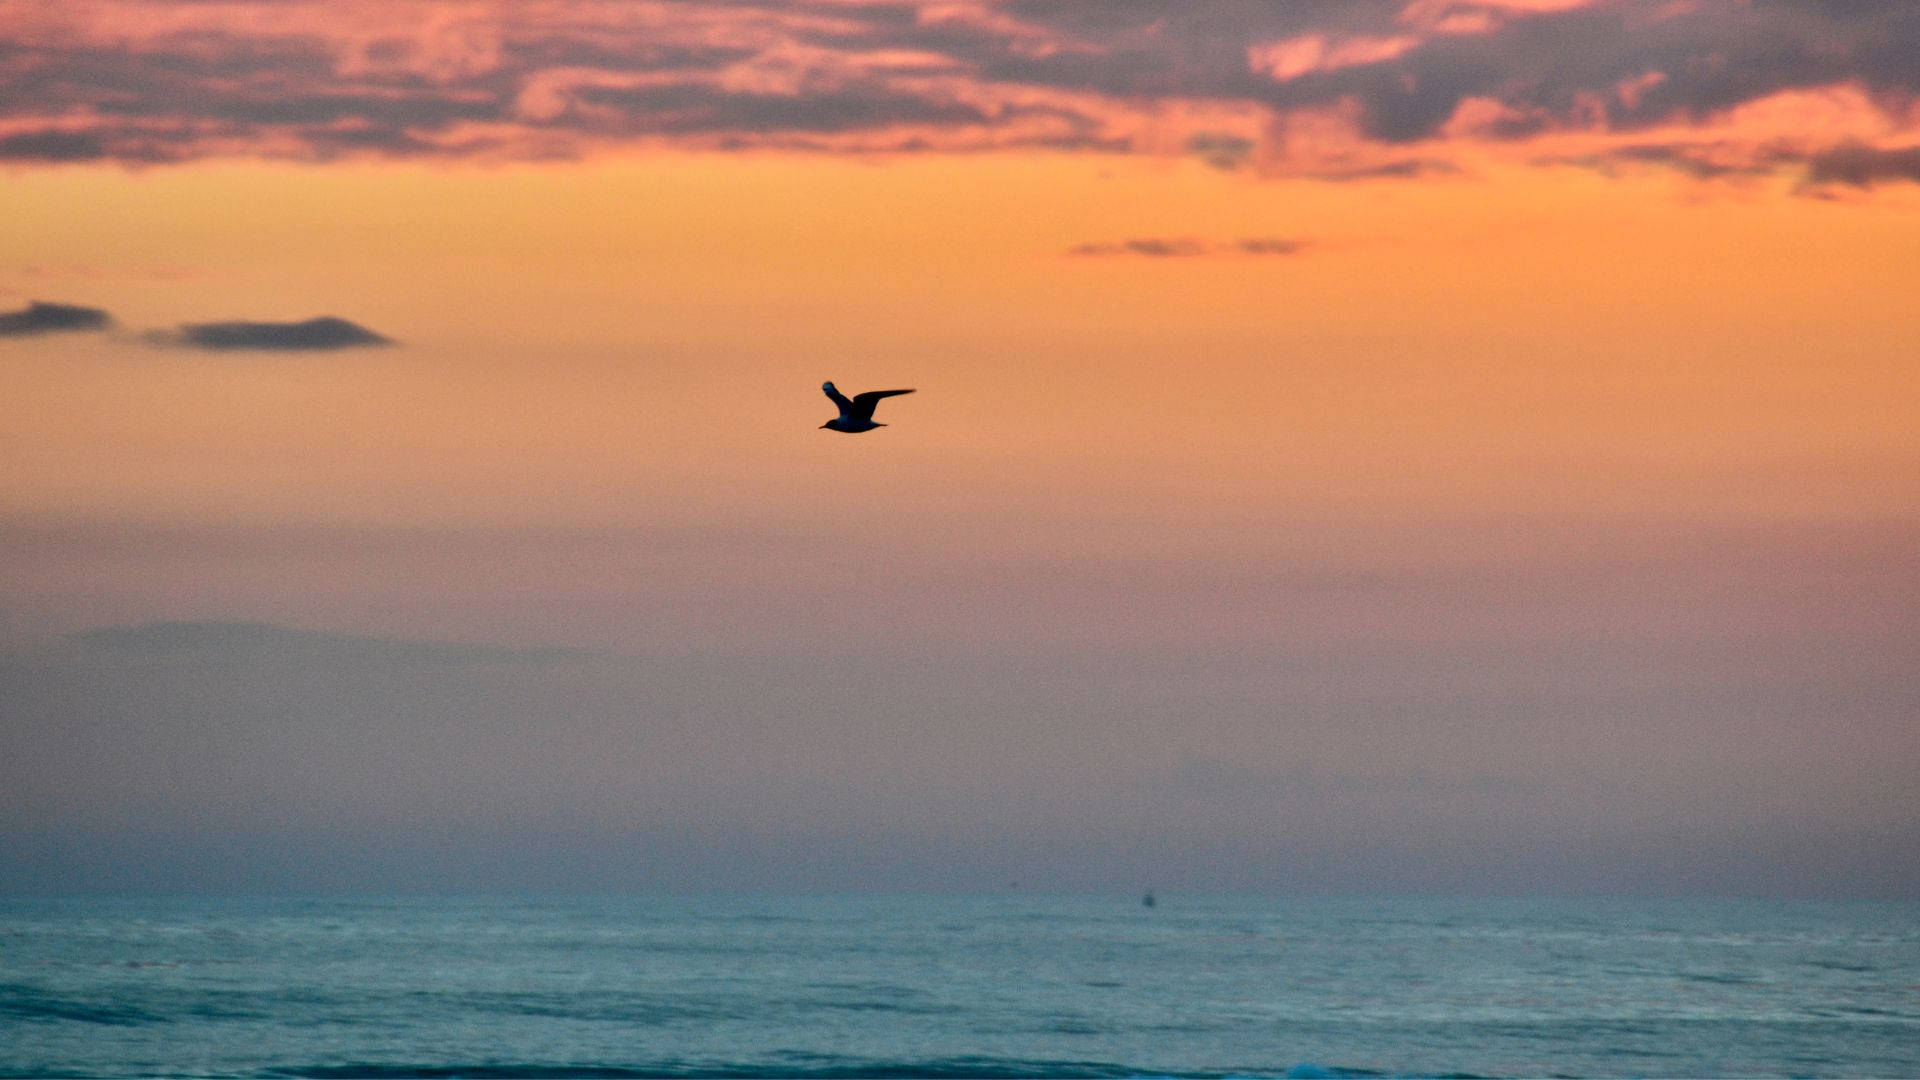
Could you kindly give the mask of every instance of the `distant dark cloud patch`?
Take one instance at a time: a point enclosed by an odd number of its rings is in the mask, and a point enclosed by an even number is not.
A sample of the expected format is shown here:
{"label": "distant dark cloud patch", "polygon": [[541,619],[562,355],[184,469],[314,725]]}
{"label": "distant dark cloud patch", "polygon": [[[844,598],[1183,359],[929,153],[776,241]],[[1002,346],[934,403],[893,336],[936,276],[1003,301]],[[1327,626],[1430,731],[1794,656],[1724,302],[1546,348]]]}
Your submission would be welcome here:
{"label": "distant dark cloud patch", "polygon": [[1443,160],[1431,159],[1399,159],[1372,165],[1342,168],[1338,166],[1325,168],[1313,174],[1314,179],[1334,181],[1357,181],[1381,179],[1406,179],[1427,176],[1455,174],[1461,171],[1457,166]]}
{"label": "distant dark cloud patch", "polygon": [[108,150],[100,138],[93,133],[56,130],[44,130],[19,133],[0,138],[0,160],[23,162],[74,162],[98,160],[107,156]]}
{"label": "distant dark cloud patch", "polygon": [[1863,189],[1888,181],[1920,182],[1920,146],[1881,150],[1858,142],[1840,146],[1813,156],[1808,162],[1805,181],[1812,185],[1841,184]]}
{"label": "distant dark cloud patch", "polygon": [[1837,186],[1867,189],[1886,183],[1920,183],[1920,146],[1879,148],[1859,141],[1812,150],[1773,145],[1748,152],[1721,144],[1632,144],[1615,147],[1596,154],[1536,159],[1536,164],[1583,167],[1610,174],[1624,167],[1643,166],[1663,167],[1702,181],[1762,177],[1782,166],[1804,166],[1798,194],[1822,196]]}
{"label": "distant dark cloud patch", "polygon": [[1689,147],[1662,145],[1632,145],[1618,148],[1610,153],[1617,160],[1667,166],[1699,179],[1712,179],[1734,175],[1755,173],[1755,169],[1751,167],[1727,164],[1713,160],[1710,155]]}
{"label": "distant dark cloud patch", "polygon": [[185,324],[175,331],[163,332],[152,337],[154,342],[217,351],[241,350],[316,351],[392,344],[391,339],[347,320],[335,317],[319,317],[299,322],[271,322],[237,321]]}
{"label": "distant dark cloud patch", "polygon": [[1535,164],[1574,166],[1609,174],[1636,166],[1660,167],[1701,180],[1716,180],[1734,177],[1752,177],[1765,175],[1784,159],[1779,150],[1767,150],[1756,155],[1737,151],[1730,160],[1725,146],[1681,144],[1630,144],[1612,148],[1600,153],[1567,157],[1553,157],[1538,159]]}
{"label": "distant dark cloud patch", "polygon": [[111,317],[104,310],[78,305],[35,301],[23,310],[0,313],[0,337],[24,336],[57,332],[85,331],[106,329],[112,325]]}
{"label": "distant dark cloud patch", "polygon": [[843,133],[904,125],[952,126],[982,124],[994,118],[979,106],[958,102],[933,100],[893,90],[875,81],[803,94],[740,92],[699,85],[672,85],[631,90],[588,88],[575,95],[582,103],[610,108],[624,128],[635,133],[689,134],[727,132]]}
{"label": "distant dark cloud patch", "polygon": [[1240,168],[1248,163],[1256,147],[1255,141],[1248,138],[1211,132],[1201,132],[1188,137],[1185,149],[1213,167],[1228,170]]}
{"label": "distant dark cloud patch", "polygon": [[1184,257],[1205,254],[1206,246],[1196,241],[1181,239],[1133,239],[1124,242],[1120,245],[1124,252],[1152,257]]}

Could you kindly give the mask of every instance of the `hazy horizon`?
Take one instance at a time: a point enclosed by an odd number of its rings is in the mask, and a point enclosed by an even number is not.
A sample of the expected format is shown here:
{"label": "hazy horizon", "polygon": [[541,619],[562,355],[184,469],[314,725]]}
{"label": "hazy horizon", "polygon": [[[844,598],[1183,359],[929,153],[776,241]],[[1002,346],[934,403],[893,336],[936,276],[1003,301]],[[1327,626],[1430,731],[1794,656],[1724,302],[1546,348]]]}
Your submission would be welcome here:
{"label": "hazy horizon", "polygon": [[[712,891],[1210,892],[1911,897],[1913,866],[1900,856],[1913,835],[1857,826],[1852,851],[1827,850],[1830,835],[1794,835],[1777,809],[1761,822],[1742,821],[1743,806],[1705,808],[1742,795],[1738,787],[1696,791],[1674,774],[1583,780],[1577,768],[1527,772],[1443,754],[1325,756],[1273,771],[1159,740],[1150,754],[1136,733],[1164,696],[1139,694],[1152,672],[1120,673],[1112,656],[1055,669],[1006,653],[969,656],[961,674],[899,654],[914,700],[884,690],[804,729],[781,715],[793,694],[818,705],[845,664],[777,670],[724,657],[647,656],[327,634],[252,623],[167,623],[79,634],[1,657],[18,729],[3,774],[11,856],[0,872],[0,892],[377,893]],[[1038,695],[1131,710],[1129,759],[981,716],[970,731],[922,730],[919,720],[943,716],[989,681],[1004,703]],[[900,763],[896,774],[846,775],[858,756]],[[1010,746],[1030,760],[992,760]]]}

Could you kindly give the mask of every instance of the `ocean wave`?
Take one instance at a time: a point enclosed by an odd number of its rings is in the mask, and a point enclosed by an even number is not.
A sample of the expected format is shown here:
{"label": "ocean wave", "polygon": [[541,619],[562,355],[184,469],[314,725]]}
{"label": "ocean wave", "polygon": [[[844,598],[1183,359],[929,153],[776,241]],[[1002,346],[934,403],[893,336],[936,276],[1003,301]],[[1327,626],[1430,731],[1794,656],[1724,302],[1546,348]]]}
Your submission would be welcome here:
{"label": "ocean wave", "polygon": [[[755,1062],[672,1061],[631,1065],[486,1062],[429,1064],[359,1062],[267,1070],[253,1075],[260,1080],[605,1080],[884,1080],[905,1077],[932,1080],[1261,1080],[1375,1080],[1384,1074],[1363,1070],[1305,1064],[1277,1072],[1241,1071],[1171,1071],[1092,1061],[1011,1059],[997,1057],[969,1056],[926,1060],[779,1060]],[[1477,1080],[1452,1074],[1444,1080]]]}
{"label": "ocean wave", "polygon": [[58,996],[30,985],[9,983],[0,985],[0,1016],[29,1021],[63,1021],[122,1026],[168,1022],[167,1018],[128,1005],[116,1005]]}
{"label": "ocean wave", "polygon": [[453,1064],[401,1064],[355,1063],[268,1071],[256,1075],[265,1078],[296,1078],[303,1080],[553,1080],[564,1078],[621,1078],[625,1080],[834,1080],[877,1080],[894,1077],[923,1077],[929,1080],[1113,1080],[1152,1076],[1178,1080],[1226,1080],[1223,1074],[1172,1074],[1092,1062],[1023,1061],[984,1057],[913,1061],[870,1061],[804,1065],[778,1063],[666,1062],[642,1065],[491,1063]]}

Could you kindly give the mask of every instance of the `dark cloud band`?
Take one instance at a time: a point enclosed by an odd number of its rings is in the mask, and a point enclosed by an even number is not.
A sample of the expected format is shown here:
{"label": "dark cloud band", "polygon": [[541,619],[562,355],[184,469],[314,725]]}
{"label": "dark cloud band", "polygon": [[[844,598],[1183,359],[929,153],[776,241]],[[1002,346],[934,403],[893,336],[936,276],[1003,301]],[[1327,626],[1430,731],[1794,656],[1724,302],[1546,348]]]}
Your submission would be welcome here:
{"label": "dark cloud band", "polygon": [[298,322],[268,322],[238,321],[186,324],[176,330],[151,336],[156,343],[219,351],[238,350],[314,351],[392,344],[389,338],[344,319],[333,317],[320,317]]}
{"label": "dark cloud band", "polygon": [[85,306],[35,301],[23,310],[0,313],[0,337],[22,336],[59,332],[101,330],[113,325],[110,316],[103,310]]}

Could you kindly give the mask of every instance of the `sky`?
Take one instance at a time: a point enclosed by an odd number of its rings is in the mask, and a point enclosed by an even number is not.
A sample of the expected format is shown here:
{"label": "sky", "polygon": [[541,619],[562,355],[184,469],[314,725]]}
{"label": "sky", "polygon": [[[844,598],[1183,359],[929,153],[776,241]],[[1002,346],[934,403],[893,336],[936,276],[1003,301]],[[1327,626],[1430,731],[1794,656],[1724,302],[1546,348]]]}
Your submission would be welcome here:
{"label": "sky", "polygon": [[[0,0],[0,892],[143,891],[1102,890],[1920,897],[1920,377],[1920,4],[1651,0],[1108,0],[603,0],[356,2],[285,0]],[[827,378],[848,391],[913,387],[860,436],[824,431]]]}

